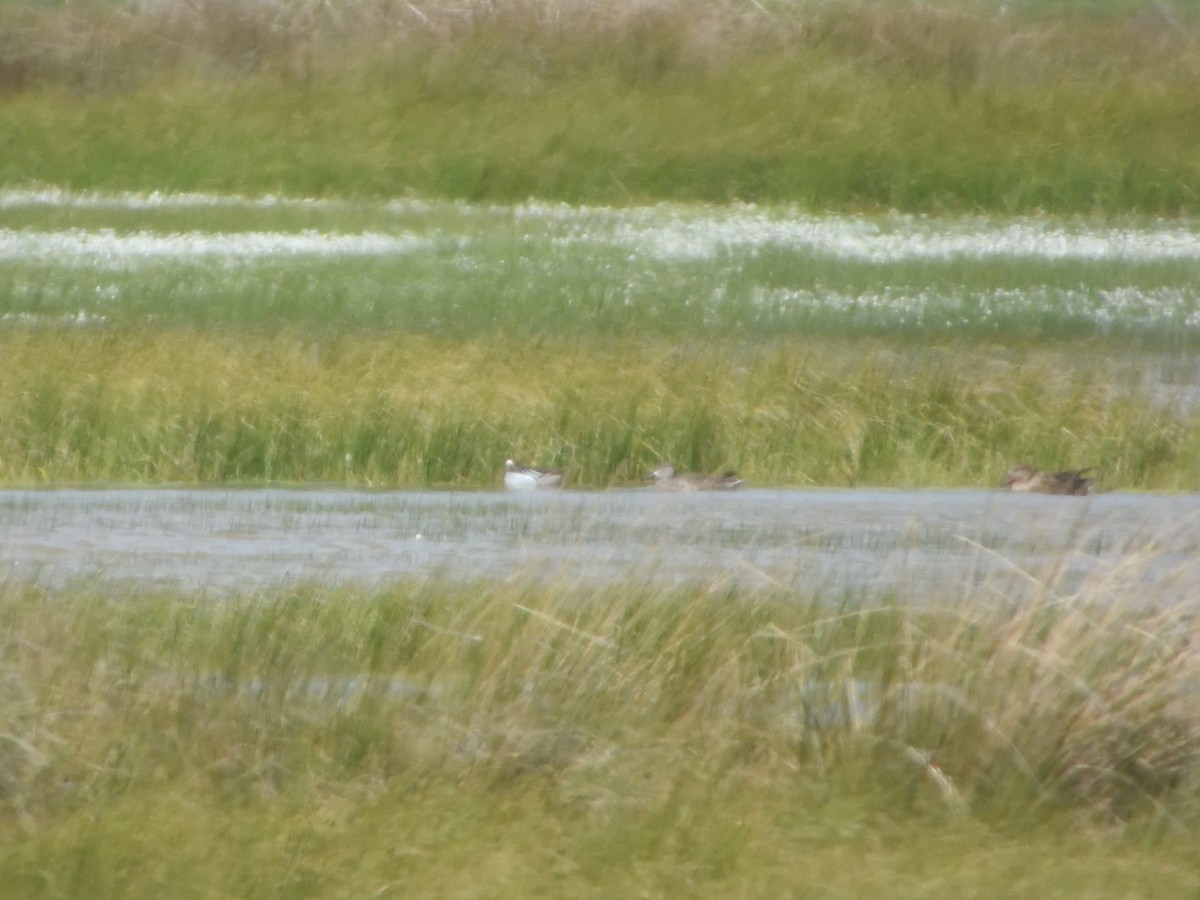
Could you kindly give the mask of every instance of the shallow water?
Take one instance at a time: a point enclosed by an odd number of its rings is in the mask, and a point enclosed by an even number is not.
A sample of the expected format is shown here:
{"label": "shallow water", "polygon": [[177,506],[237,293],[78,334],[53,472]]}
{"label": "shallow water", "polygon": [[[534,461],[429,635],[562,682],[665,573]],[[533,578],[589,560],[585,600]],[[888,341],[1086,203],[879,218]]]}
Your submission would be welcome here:
{"label": "shallow water", "polygon": [[1190,599],[1200,581],[1200,496],[1105,494],[1081,499],[975,491],[783,490],[750,489],[728,494],[672,494],[643,489],[596,492],[378,492],[327,490],[86,489],[0,491],[0,578],[59,587],[79,579],[173,586],[221,593],[301,582],[377,585],[404,578],[545,578],[567,583],[623,578],[757,585],[784,584],[835,591],[894,589],[916,598],[973,590],[1038,591],[1045,582],[1060,596],[1087,584],[1133,599],[1150,586],[1158,603]]}

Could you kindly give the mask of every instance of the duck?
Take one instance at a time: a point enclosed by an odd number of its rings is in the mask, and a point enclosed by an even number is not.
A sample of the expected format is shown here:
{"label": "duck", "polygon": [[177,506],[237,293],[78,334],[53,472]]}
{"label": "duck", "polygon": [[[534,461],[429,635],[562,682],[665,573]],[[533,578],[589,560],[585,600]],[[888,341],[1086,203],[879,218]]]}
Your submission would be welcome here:
{"label": "duck", "polygon": [[719,475],[709,475],[697,473],[678,473],[672,463],[662,463],[654,469],[649,478],[654,480],[658,489],[673,491],[716,491],[737,489],[742,482],[732,470]]}
{"label": "duck", "polygon": [[1020,464],[1011,468],[1006,477],[1003,486],[1011,491],[1069,495],[1085,495],[1091,492],[1093,478],[1084,477],[1086,472],[1092,471],[1094,467],[1056,472],[1042,472],[1026,464]]}
{"label": "duck", "polygon": [[563,470],[541,468],[523,465],[510,458],[506,460],[504,482],[506,488],[516,490],[558,488],[562,486],[564,478]]}

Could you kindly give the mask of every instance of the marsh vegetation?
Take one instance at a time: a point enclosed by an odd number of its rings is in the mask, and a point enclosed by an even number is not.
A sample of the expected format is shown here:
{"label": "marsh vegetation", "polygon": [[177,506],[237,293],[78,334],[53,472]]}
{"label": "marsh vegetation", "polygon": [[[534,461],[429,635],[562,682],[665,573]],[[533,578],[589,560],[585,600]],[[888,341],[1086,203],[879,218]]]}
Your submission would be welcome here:
{"label": "marsh vegetation", "polygon": [[0,230],[0,345],[7,363],[0,372],[0,479],[13,483],[104,481],[210,483],[317,482],[380,486],[492,486],[508,456],[570,470],[574,485],[593,488],[638,481],[664,458],[692,472],[735,469],[758,486],[993,486],[1014,461],[1097,466],[1107,488],[1184,490],[1200,485],[1200,425],[1194,349],[1200,341],[1199,243],[1186,221],[1097,224],[1032,218],[924,219],[803,215],[788,209],[666,207],[592,210],[531,204],[508,208],[448,203],[357,203],[14,191],[2,196],[8,229]]}
{"label": "marsh vegetation", "polygon": [[910,603],[885,596],[687,586],[417,582],[373,592],[318,587],[251,593],[223,602],[192,594],[77,589],[55,595],[10,583],[3,594],[6,733],[1,874],[11,896],[221,896],[280,896],[555,893],[672,895],[684,884],[707,895],[782,894],[806,885],[838,898],[878,887],[897,897],[1037,891],[1045,882],[1068,894],[1124,897],[1193,890],[1198,745],[1194,608],[1160,605],[1131,561],[1063,597],[1050,582],[1036,603],[1013,603],[987,585]]}
{"label": "marsh vegetation", "polygon": [[[0,477],[0,541],[19,532],[25,557],[0,547],[0,894],[34,897],[629,896],[1186,896],[1200,890],[1194,847],[1200,816],[1195,539],[1190,497],[1028,498],[998,514],[980,490],[972,528],[932,524],[912,495],[892,491],[869,528],[837,530],[789,506],[755,518],[752,504],[828,488],[991,489],[1018,460],[1054,469],[1094,464],[1104,490],[1181,493],[1200,487],[1200,240],[1200,22],[1191,6],[1158,2],[748,3],[98,2],[0,4]],[[238,578],[238,553],[262,522],[216,512],[195,488],[281,485],[358,490],[279,518],[296,527],[251,577]],[[702,473],[736,468],[752,488],[721,509],[629,522],[620,498],[663,458]],[[200,510],[153,533],[173,553],[219,551],[228,577],[198,587],[180,564],[164,580],[111,540],[156,523],[164,485]],[[499,492],[508,456],[569,471],[564,518],[535,517]],[[523,549],[531,569],[387,563],[419,534],[458,553]],[[378,578],[310,568],[341,549],[311,516],[342,515]],[[587,567],[585,555],[617,534],[639,566]],[[1103,517],[1132,506],[1169,512],[1124,531]],[[858,554],[868,568],[841,578],[814,562]],[[110,565],[70,570],[87,546]],[[81,519],[61,485],[91,493]],[[54,540],[19,530],[43,513]],[[836,516],[826,497],[806,510]]]}

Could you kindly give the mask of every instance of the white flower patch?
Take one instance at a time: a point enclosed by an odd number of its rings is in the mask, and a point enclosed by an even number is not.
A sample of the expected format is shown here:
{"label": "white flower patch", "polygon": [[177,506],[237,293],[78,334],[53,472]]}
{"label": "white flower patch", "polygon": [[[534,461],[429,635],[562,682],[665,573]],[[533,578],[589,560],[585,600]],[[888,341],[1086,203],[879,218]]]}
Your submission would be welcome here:
{"label": "white flower patch", "polygon": [[106,316],[100,315],[83,310],[77,312],[58,315],[43,315],[23,312],[19,313],[7,313],[0,316],[0,327],[7,326],[32,326],[53,325],[63,327],[77,326],[78,327],[101,326],[106,324],[108,320]]}
{"label": "white flower patch", "polygon": [[922,260],[980,259],[1012,257],[1051,260],[1114,260],[1132,262],[1200,259],[1200,228],[1164,223],[1138,228],[1064,227],[1039,220],[933,220],[895,215],[878,219],[766,214],[750,209],[723,214],[689,216],[661,211],[657,222],[635,217],[616,226],[612,239],[660,260],[705,260],[727,251],[753,252],[759,248],[782,248],[840,259],[880,264]]}
{"label": "white flower patch", "polygon": [[[981,259],[1010,257],[1049,260],[1105,260],[1135,262],[1200,259],[1200,224],[1186,221],[1157,222],[1119,227],[1032,217],[1005,219],[982,217],[955,219],[894,214],[872,217],[819,216],[743,203],[722,207],[669,204],[623,208],[577,206],[533,201],[512,205],[475,205],[464,202],[399,198],[374,207],[394,214],[438,216],[448,213],[468,220],[480,217],[494,221],[509,221],[516,227],[544,225],[557,245],[587,244],[627,246],[634,253],[665,261],[708,260],[725,251],[754,253],[759,248],[781,248],[867,263],[892,263],[913,260]],[[0,190],[0,211],[39,206],[138,210],[211,207],[274,208],[371,208],[372,204],[355,204],[345,201],[275,196],[253,197],[197,193],[75,192],[52,187]],[[218,255],[256,255],[213,250]]]}
{"label": "white flower patch", "polygon": [[[496,280],[497,293],[532,311],[544,300],[586,320],[627,308],[656,321],[711,325],[763,322],[939,330],[1078,329],[1082,331],[1170,333],[1200,329],[1200,220],[1127,220],[1115,225],[1080,218],[873,216],[812,215],[778,207],[665,204],[635,207],[593,207],[537,202],[503,205],[403,198],[373,203],[237,195],[69,192],[53,188],[0,191],[0,262],[28,264],[7,274],[7,310],[16,315],[98,308],[114,318],[144,303],[142,274],[155,265],[203,265],[206,281],[195,285],[196,297],[228,287],[242,292],[261,279],[263,300],[275,298],[280,274],[314,259],[361,259],[426,254],[394,296],[399,308],[421,294],[435,324],[474,301],[458,286]],[[181,213],[156,232],[157,209],[248,208],[261,231],[206,231]],[[97,227],[54,230],[38,207],[95,208],[71,223],[114,224],[104,210],[132,210],[130,231]],[[341,311],[349,315],[370,315],[383,295],[373,272],[348,289]],[[313,230],[287,230],[285,211],[320,209],[303,217]],[[218,212],[194,216],[199,223],[222,221]],[[310,278],[343,278],[339,269]],[[496,310],[497,320],[514,313],[510,307]],[[346,226],[348,212],[365,224]],[[379,213],[397,218],[378,226]]]}
{"label": "white flower patch", "polygon": [[219,207],[261,208],[266,209],[288,207],[323,208],[340,202],[310,198],[293,198],[270,195],[254,198],[237,195],[219,195],[202,193],[124,192],[111,193],[90,191],[75,192],[53,187],[0,190],[0,209],[4,210],[28,207],[83,208],[138,210]]}
{"label": "white flower patch", "polygon": [[848,293],[832,290],[754,289],[750,298],[754,306],[774,316],[831,315],[844,320],[879,326],[898,325],[971,328],[991,323],[998,326],[1042,321],[1089,323],[1104,332],[1116,328],[1128,332],[1176,327],[1191,330],[1200,325],[1200,292],[1166,287],[1153,289],[1125,288],[1095,291],[1044,288],[1032,290],[999,289],[951,294],[936,291],[889,288],[878,292]]}
{"label": "white flower patch", "polygon": [[411,235],[391,235],[379,233],[331,234],[308,231],[293,233],[269,232],[220,233],[196,232],[163,234],[151,232],[118,233],[111,230],[88,231],[76,229],[52,232],[0,229],[0,261],[16,261],[109,268],[123,268],[130,264],[148,261],[184,261],[201,258],[219,258],[232,261],[292,256],[381,256],[405,254],[429,245],[429,240]]}

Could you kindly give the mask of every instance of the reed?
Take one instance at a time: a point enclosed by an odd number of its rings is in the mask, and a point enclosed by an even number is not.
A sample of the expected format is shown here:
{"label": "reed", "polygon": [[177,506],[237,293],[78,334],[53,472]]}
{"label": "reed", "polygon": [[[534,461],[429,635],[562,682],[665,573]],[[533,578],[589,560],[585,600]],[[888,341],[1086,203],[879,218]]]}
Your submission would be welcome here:
{"label": "reed", "polygon": [[465,894],[631,891],[666,893],[683,880],[707,895],[741,896],[818,883],[827,896],[855,896],[886,883],[896,897],[998,892],[1051,877],[1057,889],[1094,896],[1143,896],[1141,878],[1158,890],[1183,890],[1197,878],[1190,835],[1200,813],[1194,608],[1155,594],[1139,576],[1145,559],[1132,551],[1115,567],[1066,596],[1051,575],[1026,602],[1003,579],[929,596],[834,597],[722,587],[527,581],[475,584],[407,582],[371,593],[314,585],[230,598],[79,587],[52,595],[11,581],[3,588],[5,756],[0,874],[14,896],[293,895],[454,892]]}
{"label": "reed", "polygon": [[44,182],[82,188],[203,190],[354,196],[424,195],[510,202],[533,196],[574,202],[622,204],[656,199],[793,202],[810,208],[1196,212],[1200,181],[1194,83],[1200,52],[1192,11],[1160,4],[1134,14],[1128,5],[994,8],[983,4],[637,4],[327,4],[299,7],[209,1],[145,5],[100,4],[38,10],[8,4],[0,10],[3,43],[0,183]]}
{"label": "reed", "polygon": [[754,485],[995,486],[1015,459],[1044,465],[1097,465],[1103,485],[1125,489],[1184,490],[1200,485],[1200,426],[1185,393],[1176,398],[1165,383],[1146,379],[1146,357],[1101,344],[1000,347],[970,343],[931,348],[889,342],[782,339],[768,342],[617,340],[567,338],[444,340],[394,333],[379,335],[200,330],[40,329],[0,331],[0,420],[0,479],[10,484],[87,481],[217,483],[278,481],[390,486],[493,486],[508,455],[567,468],[581,488],[637,482],[662,458],[701,472],[734,467]]}

